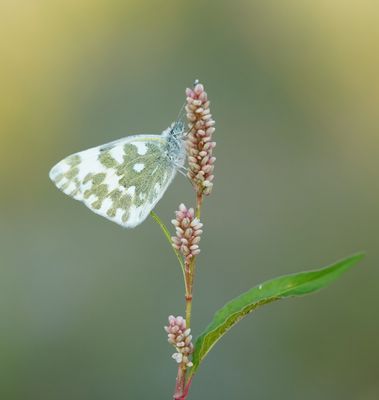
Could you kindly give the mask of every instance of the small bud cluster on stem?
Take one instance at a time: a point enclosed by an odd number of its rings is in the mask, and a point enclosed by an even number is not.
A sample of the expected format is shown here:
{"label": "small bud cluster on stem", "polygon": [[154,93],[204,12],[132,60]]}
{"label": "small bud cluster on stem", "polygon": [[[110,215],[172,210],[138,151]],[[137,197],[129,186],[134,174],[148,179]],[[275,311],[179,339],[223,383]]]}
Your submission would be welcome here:
{"label": "small bud cluster on stem", "polygon": [[210,103],[207,95],[202,84],[195,82],[194,89],[186,89],[187,103],[186,108],[188,123],[190,129],[187,141],[188,165],[189,169],[188,176],[193,184],[198,194],[202,194],[209,195],[212,191],[214,175],[213,174],[215,158],[212,153],[216,143],[212,141],[212,136],[215,130],[215,122],[212,117],[209,107]]}
{"label": "small bud cluster on stem", "polygon": [[203,224],[195,216],[195,212],[193,208],[188,209],[184,204],[180,204],[179,209],[176,213],[176,218],[171,221],[176,230],[176,236],[172,237],[172,241],[174,249],[178,249],[185,259],[185,263],[189,264],[192,258],[200,253],[199,243],[201,238]]}
{"label": "small bud cluster on stem", "polygon": [[192,337],[190,334],[191,330],[186,328],[186,321],[183,317],[179,316],[175,317],[171,315],[168,319],[169,325],[164,327],[168,335],[168,342],[176,348],[176,352],[171,357],[179,364],[183,367],[191,367],[192,363],[189,359],[190,354],[192,353],[194,348],[192,342]]}
{"label": "small bud cluster on stem", "polygon": [[172,220],[172,222],[176,230],[176,236],[172,237],[172,243],[174,248],[178,250],[182,254],[184,258],[186,289],[186,319],[189,327],[190,322],[192,302],[192,293],[194,274],[194,262],[195,258],[200,252],[199,244],[201,237],[203,224],[195,216],[195,212],[193,208],[188,208],[183,204],[181,204],[178,211],[176,211],[176,219]]}

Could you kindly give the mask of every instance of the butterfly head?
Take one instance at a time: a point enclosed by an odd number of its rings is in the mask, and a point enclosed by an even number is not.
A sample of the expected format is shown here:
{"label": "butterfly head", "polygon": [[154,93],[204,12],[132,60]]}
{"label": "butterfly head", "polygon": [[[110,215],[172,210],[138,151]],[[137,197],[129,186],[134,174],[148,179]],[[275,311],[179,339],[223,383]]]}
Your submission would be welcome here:
{"label": "butterfly head", "polygon": [[183,139],[186,134],[185,129],[185,124],[183,121],[179,120],[177,121],[172,123],[171,127],[169,128],[170,130],[169,135],[178,139]]}
{"label": "butterfly head", "polygon": [[173,122],[169,128],[165,130],[162,134],[167,140],[167,152],[168,158],[176,164],[180,164],[184,161],[185,155],[185,138],[186,134],[185,129],[185,123],[179,120],[180,121]]}

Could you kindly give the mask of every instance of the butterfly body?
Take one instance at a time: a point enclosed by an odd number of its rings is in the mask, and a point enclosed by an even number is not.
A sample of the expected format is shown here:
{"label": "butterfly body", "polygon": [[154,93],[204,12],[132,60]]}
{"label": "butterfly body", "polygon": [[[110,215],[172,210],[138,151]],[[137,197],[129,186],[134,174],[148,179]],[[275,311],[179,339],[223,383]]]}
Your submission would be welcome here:
{"label": "butterfly body", "polygon": [[158,135],[139,135],[131,136],[68,156],[53,167],[49,174],[51,179],[59,189],[71,197],[82,202],[94,212],[124,227],[132,228],[141,223],[148,215],[160,199],[175,176],[178,169],[183,167],[185,158],[184,127],[182,123],[178,122]]}

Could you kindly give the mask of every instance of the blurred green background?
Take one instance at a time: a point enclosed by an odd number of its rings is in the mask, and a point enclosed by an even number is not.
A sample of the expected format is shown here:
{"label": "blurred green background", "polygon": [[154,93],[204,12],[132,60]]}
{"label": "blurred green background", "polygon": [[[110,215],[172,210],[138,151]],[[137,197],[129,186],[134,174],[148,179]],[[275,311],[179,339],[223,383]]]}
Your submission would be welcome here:
{"label": "blurred green background", "polygon": [[[184,90],[197,77],[206,85],[217,124],[216,175],[214,192],[205,202],[203,220],[206,227],[196,281],[193,322],[194,335],[199,333],[223,303],[260,281],[282,274],[320,267],[359,250],[368,251],[365,261],[329,288],[316,295],[267,306],[238,325],[210,352],[191,389],[191,399],[318,399],[371,400],[379,398],[378,237],[379,153],[378,82],[379,4],[376,0],[200,1],[74,0],[3,0],[0,4],[1,93],[0,100],[1,167],[0,264],[0,398],[5,400],[170,399],[173,391],[176,369],[163,327],[169,314],[183,314],[181,274],[171,250],[156,225],[150,219],[134,230],[125,230],[101,218],[59,192],[48,179],[48,170],[66,155],[134,133],[159,133],[175,118],[184,100]],[[157,213],[168,223],[179,203],[194,204],[194,195],[187,181],[179,175],[157,208]]]}

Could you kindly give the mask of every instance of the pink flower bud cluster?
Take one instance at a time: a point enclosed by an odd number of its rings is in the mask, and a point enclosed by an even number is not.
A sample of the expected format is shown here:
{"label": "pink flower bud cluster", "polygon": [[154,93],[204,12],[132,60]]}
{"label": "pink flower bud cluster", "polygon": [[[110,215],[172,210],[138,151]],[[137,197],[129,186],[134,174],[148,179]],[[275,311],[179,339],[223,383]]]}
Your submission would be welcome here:
{"label": "pink flower bud cluster", "polygon": [[193,89],[186,88],[187,101],[186,110],[189,123],[188,125],[190,129],[187,139],[188,167],[189,166],[188,176],[196,189],[198,193],[209,195],[212,191],[214,175],[213,174],[215,158],[212,154],[216,143],[212,141],[212,136],[215,130],[215,122],[212,118],[209,107],[210,103],[207,94],[204,90],[204,86],[196,81]]}
{"label": "pink flower bud cluster", "polygon": [[183,317],[179,316],[175,317],[171,315],[168,317],[169,325],[164,328],[168,335],[168,342],[174,346],[177,351],[171,356],[178,364],[183,364],[187,367],[192,367],[192,363],[189,359],[190,354],[193,352],[194,348],[192,341],[192,337],[190,334],[191,330],[186,328],[186,321]]}
{"label": "pink flower bud cluster", "polygon": [[180,204],[179,209],[176,213],[176,219],[172,219],[172,223],[176,229],[176,236],[172,237],[173,247],[181,252],[188,262],[193,257],[200,253],[199,243],[201,238],[202,231],[201,229],[203,225],[198,218],[195,218],[195,213],[193,208],[188,209],[184,204]]}

